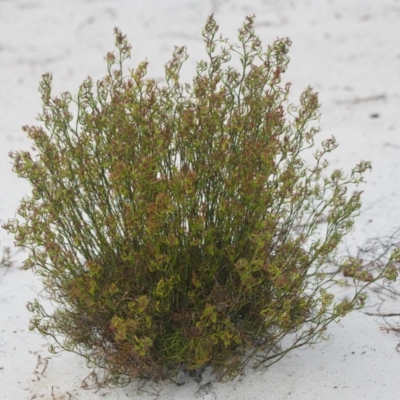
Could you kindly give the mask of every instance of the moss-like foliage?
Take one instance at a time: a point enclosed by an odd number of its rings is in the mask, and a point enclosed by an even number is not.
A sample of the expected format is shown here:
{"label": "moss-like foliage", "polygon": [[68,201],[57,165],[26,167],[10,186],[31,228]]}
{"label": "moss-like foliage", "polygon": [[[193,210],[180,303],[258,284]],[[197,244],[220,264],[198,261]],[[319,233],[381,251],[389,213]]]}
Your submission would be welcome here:
{"label": "moss-like foliage", "polygon": [[[249,16],[238,33],[239,46],[217,37],[218,24],[210,16],[203,31],[207,60],[199,62],[192,83],[180,83],[180,69],[187,57],[186,48],[176,48],[165,68],[165,86],[145,77],[147,61],[130,71],[122,68],[132,49],[119,30],[115,30],[117,52],[107,54],[108,75],[96,83],[89,78],[83,82],[76,97],[67,92],[56,98],[51,95],[52,75],[44,75],[39,88],[43,99],[42,126],[23,127],[36,146],[32,152],[12,152],[15,172],[32,183],[32,196],[22,200],[17,218],[4,225],[16,238],[17,244],[32,251],[24,266],[39,274],[55,308],[49,315],[37,299],[28,305],[33,314],[30,327],[53,339],[63,349],[81,354],[94,364],[105,368],[111,378],[172,378],[179,368],[195,369],[209,364],[223,376],[235,376],[251,360],[257,365],[272,363],[294,348],[318,342],[324,336],[327,325],[350,311],[364,299],[360,288],[356,288],[354,296],[338,302],[327,290],[335,275],[324,275],[321,270],[350,230],[360,207],[360,191],[348,196],[347,189],[359,184],[370,163],[361,161],[347,176],[339,169],[330,172],[326,156],[338,146],[332,137],[313,151],[320,106],[317,95],[310,87],[301,94],[299,106],[288,104],[289,84],[281,85],[281,77],[288,65],[289,39],[278,39],[264,51],[254,31],[254,16]],[[397,252],[375,278],[393,277]],[[276,347],[287,334],[291,340],[287,348]],[[229,60],[237,55],[241,68],[235,69]],[[311,166],[304,163],[304,151],[314,160]],[[348,268],[358,260],[346,260]]]}

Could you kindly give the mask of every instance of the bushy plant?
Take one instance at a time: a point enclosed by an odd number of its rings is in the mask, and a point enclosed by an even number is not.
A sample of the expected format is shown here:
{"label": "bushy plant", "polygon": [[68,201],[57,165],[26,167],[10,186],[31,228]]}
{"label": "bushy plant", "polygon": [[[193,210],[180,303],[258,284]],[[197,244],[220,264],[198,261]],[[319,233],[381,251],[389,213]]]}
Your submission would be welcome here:
{"label": "bushy plant", "polygon": [[[363,182],[363,173],[371,167],[368,162],[359,162],[347,176],[340,170],[330,171],[326,156],[338,146],[332,137],[313,152],[313,166],[306,165],[303,154],[313,149],[320,109],[317,94],[309,87],[302,94],[297,106],[288,103],[290,84],[282,85],[280,80],[288,65],[289,39],[278,39],[264,51],[254,31],[254,16],[249,16],[239,31],[239,46],[217,37],[218,26],[211,15],[203,31],[207,61],[200,61],[192,83],[180,83],[180,70],[187,57],[186,48],[176,48],[165,68],[165,85],[146,78],[147,61],[128,71],[122,68],[132,49],[123,34],[115,28],[117,53],[107,53],[108,74],[96,84],[90,77],[82,83],[76,98],[67,92],[58,97],[51,96],[52,76],[45,73],[39,87],[43,102],[42,125],[22,128],[35,143],[34,152],[11,152],[15,173],[32,183],[32,196],[21,201],[17,217],[4,226],[15,235],[17,244],[32,251],[24,265],[42,276],[44,287],[55,307],[50,314],[36,299],[27,306],[33,313],[31,328],[54,339],[53,352],[60,348],[80,354],[95,365],[105,368],[111,378],[172,379],[176,371],[210,365],[223,376],[235,376],[251,360],[257,365],[274,363],[293,348],[315,343],[324,338],[327,325],[357,307],[364,299],[362,291],[371,281],[356,287],[353,297],[338,301],[328,290],[336,275],[324,275],[323,268],[350,229],[360,208],[360,191],[348,196],[347,189]],[[373,279],[395,276],[394,265],[398,258],[397,252]],[[229,62],[237,54],[242,67],[236,70]],[[287,348],[276,348],[285,336],[291,339]],[[346,260],[348,267],[357,260]]]}

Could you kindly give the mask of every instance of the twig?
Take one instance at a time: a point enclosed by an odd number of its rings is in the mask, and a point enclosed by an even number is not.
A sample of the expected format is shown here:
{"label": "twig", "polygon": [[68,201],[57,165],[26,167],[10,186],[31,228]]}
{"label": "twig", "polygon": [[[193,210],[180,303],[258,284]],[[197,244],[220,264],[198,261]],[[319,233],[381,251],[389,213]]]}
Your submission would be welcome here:
{"label": "twig", "polygon": [[336,100],[335,103],[338,104],[356,104],[373,101],[382,100],[386,99],[386,94],[382,94],[378,95],[363,97],[357,97],[353,99],[349,100]]}
{"label": "twig", "polygon": [[388,317],[391,317],[400,316],[400,313],[372,313],[366,312],[363,314],[370,316]]}
{"label": "twig", "polygon": [[381,330],[385,330],[387,333],[391,331],[394,332],[398,333],[400,332],[400,328],[390,327],[385,327],[381,326],[380,328]]}

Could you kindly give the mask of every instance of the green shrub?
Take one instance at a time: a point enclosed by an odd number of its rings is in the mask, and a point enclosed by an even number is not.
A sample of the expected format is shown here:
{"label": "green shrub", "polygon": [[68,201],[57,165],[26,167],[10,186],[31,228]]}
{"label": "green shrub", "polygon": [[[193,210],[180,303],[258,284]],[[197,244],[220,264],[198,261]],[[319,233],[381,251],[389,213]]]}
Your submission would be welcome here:
{"label": "green shrub", "polygon": [[[311,123],[319,118],[318,95],[309,87],[301,94],[299,106],[288,105],[290,84],[279,85],[288,64],[289,39],[278,39],[264,52],[253,28],[254,16],[249,16],[238,33],[240,47],[216,36],[218,27],[211,16],[202,32],[209,61],[197,63],[197,72],[191,84],[182,84],[179,79],[181,66],[187,58],[186,48],[176,48],[165,68],[166,86],[146,78],[147,62],[141,62],[135,70],[123,71],[123,62],[130,57],[130,46],[119,30],[115,29],[117,53],[107,53],[108,75],[96,83],[90,78],[83,82],[75,99],[69,92],[51,98],[52,75],[45,74],[39,88],[43,99],[42,127],[23,127],[35,144],[34,152],[11,152],[15,173],[32,183],[32,196],[21,201],[17,218],[3,226],[16,237],[17,244],[32,251],[24,266],[39,274],[55,309],[49,314],[37,299],[27,306],[33,314],[30,327],[51,338],[61,349],[78,353],[107,372],[115,380],[126,378],[173,379],[175,371],[210,365],[224,377],[235,376],[251,360],[254,366],[274,363],[293,348],[315,343],[324,338],[327,325],[357,307],[364,299],[362,288],[356,287],[354,296],[338,302],[328,290],[336,275],[323,275],[323,268],[351,227],[360,207],[360,191],[347,196],[347,188],[359,184],[371,164],[361,161],[347,177],[338,169],[330,173],[325,156],[338,146],[332,137],[314,152],[314,166],[305,165],[303,154],[311,154],[318,128]],[[374,278],[395,277],[394,261],[399,258],[396,252],[389,263]],[[234,54],[240,55],[240,71],[228,64]],[[288,348],[276,348],[287,334],[292,341]]]}

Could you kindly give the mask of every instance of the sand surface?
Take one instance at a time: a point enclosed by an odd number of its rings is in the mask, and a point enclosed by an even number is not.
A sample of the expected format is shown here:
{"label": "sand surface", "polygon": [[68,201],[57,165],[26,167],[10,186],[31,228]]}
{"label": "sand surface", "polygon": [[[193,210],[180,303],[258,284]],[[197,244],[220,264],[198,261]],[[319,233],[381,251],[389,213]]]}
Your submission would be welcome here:
{"label": "sand surface", "polygon": [[[368,176],[364,190],[362,215],[356,220],[356,229],[347,242],[352,250],[367,239],[386,235],[400,226],[400,152],[400,0],[262,0],[232,1],[136,0],[0,0],[0,222],[13,217],[21,198],[29,193],[29,185],[11,173],[9,151],[30,149],[31,144],[21,129],[21,125],[33,125],[42,105],[37,89],[42,73],[53,72],[54,94],[67,90],[75,94],[79,85],[88,75],[98,80],[106,73],[104,55],[114,47],[113,27],[118,26],[127,35],[133,46],[131,68],[146,58],[149,62],[149,76],[162,81],[164,63],[170,58],[174,46],[186,45],[190,56],[183,74],[189,79],[197,62],[204,57],[201,30],[209,14],[214,13],[223,35],[233,39],[247,14],[257,14],[256,30],[265,45],[280,37],[290,37],[293,43],[290,55],[291,61],[285,80],[292,82],[292,99],[296,102],[302,90],[310,85],[319,92],[322,104],[321,139],[334,134],[340,145],[331,158],[332,166],[348,171],[360,160],[372,160],[373,170]],[[134,384],[122,389],[90,389],[93,379],[92,372],[77,355],[65,353],[56,358],[48,353],[46,339],[28,330],[29,313],[24,305],[41,291],[40,280],[29,271],[21,271],[18,266],[25,256],[18,253],[16,266],[10,269],[0,268],[0,398],[9,400],[38,399],[116,399],[135,398],[231,400],[270,399],[310,400],[315,399],[398,399],[400,390],[400,354],[397,348],[400,339],[395,332],[379,329],[400,323],[398,316],[383,319],[366,313],[400,313],[397,283],[392,286],[392,293],[377,286],[377,291],[369,290],[368,308],[355,312],[329,328],[332,339],[315,347],[293,352],[266,371],[247,369],[239,379],[224,384],[218,383],[206,370],[200,383],[191,380],[179,388],[171,384],[140,387]],[[3,247],[13,243],[5,231],[0,231],[0,240]]]}

